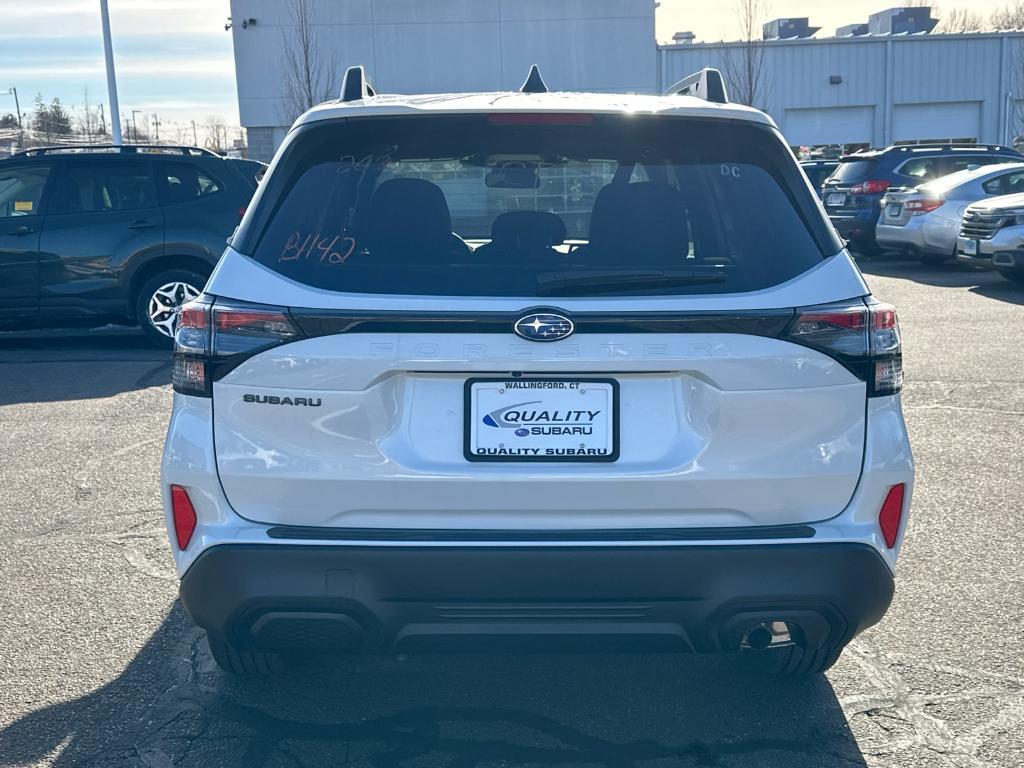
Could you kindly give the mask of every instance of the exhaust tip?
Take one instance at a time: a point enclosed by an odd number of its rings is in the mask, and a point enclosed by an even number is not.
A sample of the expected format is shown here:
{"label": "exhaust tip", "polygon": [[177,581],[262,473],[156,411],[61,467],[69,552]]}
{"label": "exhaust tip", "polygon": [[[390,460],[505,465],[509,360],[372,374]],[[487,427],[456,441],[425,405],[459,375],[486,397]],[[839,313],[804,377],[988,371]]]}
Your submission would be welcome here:
{"label": "exhaust tip", "polygon": [[772,633],[767,627],[760,626],[748,631],[745,641],[748,648],[755,650],[763,650],[769,647],[772,642]]}
{"label": "exhaust tip", "polygon": [[783,621],[770,621],[760,623],[746,632],[740,645],[741,649],[760,650],[776,647],[792,645],[794,642],[789,624]]}

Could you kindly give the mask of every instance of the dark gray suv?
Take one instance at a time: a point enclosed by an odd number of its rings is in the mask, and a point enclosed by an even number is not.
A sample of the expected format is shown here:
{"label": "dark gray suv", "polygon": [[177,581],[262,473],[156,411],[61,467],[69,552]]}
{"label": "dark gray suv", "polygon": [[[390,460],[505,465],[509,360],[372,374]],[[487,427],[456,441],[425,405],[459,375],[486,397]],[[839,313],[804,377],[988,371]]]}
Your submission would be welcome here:
{"label": "dark gray suv", "polygon": [[0,162],[0,327],[56,326],[109,319],[136,321],[153,343],[170,347],[179,306],[199,294],[256,189],[257,179],[250,165],[195,147],[141,146],[32,148]]}

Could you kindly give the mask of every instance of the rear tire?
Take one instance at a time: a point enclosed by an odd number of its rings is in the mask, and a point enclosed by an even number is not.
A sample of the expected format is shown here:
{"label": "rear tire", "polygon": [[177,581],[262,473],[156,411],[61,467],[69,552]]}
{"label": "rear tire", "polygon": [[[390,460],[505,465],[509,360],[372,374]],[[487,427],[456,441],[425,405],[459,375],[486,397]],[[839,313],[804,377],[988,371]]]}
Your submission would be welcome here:
{"label": "rear tire", "polygon": [[240,650],[225,641],[208,636],[208,646],[215,661],[224,671],[237,675],[260,676],[279,674],[285,671],[285,666],[282,658],[279,654]]}
{"label": "rear tire", "polygon": [[140,327],[150,342],[155,346],[169,350],[173,344],[173,330],[176,325],[177,310],[180,305],[200,294],[207,280],[205,276],[191,269],[179,268],[161,271],[146,280],[140,287],[135,300],[135,315]]}
{"label": "rear tire", "polygon": [[749,654],[761,674],[779,677],[806,677],[823,673],[833,666],[841,655],[843,648],[834,648],[804,649],[794,645],[773,650],[759,651]]}

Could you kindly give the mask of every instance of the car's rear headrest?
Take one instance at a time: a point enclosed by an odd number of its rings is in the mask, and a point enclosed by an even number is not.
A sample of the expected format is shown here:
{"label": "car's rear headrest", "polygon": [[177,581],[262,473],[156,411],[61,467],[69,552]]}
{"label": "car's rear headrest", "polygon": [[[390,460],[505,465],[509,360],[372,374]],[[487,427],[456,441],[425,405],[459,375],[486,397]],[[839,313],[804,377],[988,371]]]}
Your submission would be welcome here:
{"label": "car's rear headrest", "polygon": [[415,253],[431,253],[448,252],[452,243],[451,214],[443,192],[440,187],[428,181],[414,178],[399,178],[385,181],[375,190],[370,207],[367,236],[372,251],[386,251],[405,250],[410,257],[415,258]]}
{"label": "car's rear headrest", "polygon": [[545,248],[561,244],[565,239],[567,232],[565,224],[559,216],[553,213],[541,211],[514,211],[501,214],[494,219],[491,228],[491,238],[494,245],[507,248],[524,249]]}
{"label": "car's rear headrest", "polygon": [[631,254],[649,254],[666,258],[671,254],[685,253],[689,245],[689,232],[685,206],[681,193],[671,185],[661,182],[638,182],[626,184],[609,184],[601,189],[595,201],[590,222],[590,243],[592,247],[616,253],[620,256]]}

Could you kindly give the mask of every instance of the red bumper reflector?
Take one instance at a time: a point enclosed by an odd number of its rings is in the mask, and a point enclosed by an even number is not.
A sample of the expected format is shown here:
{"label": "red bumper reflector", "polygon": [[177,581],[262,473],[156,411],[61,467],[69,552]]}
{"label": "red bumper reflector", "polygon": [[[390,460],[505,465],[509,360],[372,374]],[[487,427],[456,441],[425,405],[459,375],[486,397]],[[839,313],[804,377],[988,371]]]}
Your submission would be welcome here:
{"label": "red bumper reflector", "polygon": [[879,525],[888,548],[893,548],[896,542],[902,517],[905,484],[899,484],[891,487],[881,507],[879,514]]}
{"label": "red bumper reflector", "polygon": [[197,517],[192,503],[185,489],[181,486],[171,485],[170,487],[173,519],[177,543],[180,550],[184,551],[189,544],[197,524]]}

